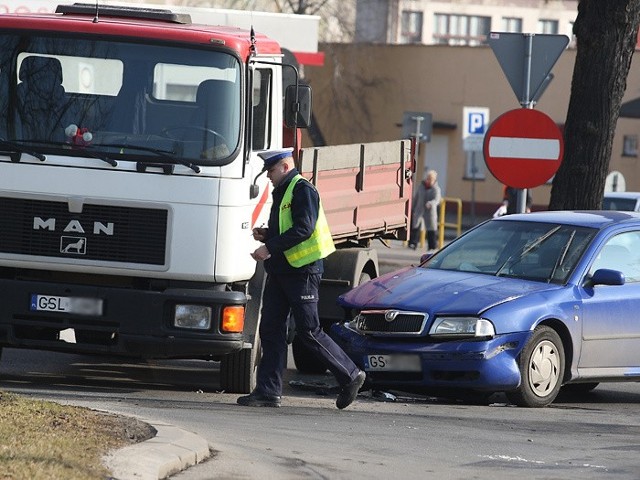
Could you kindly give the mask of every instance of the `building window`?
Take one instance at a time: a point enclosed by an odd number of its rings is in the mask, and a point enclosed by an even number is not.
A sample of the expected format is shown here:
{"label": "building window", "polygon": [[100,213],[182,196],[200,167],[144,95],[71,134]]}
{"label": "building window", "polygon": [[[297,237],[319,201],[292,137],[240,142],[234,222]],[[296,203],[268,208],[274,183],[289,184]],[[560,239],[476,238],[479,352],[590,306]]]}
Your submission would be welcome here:
{"label": "building window", "polygon": [[558,21],[549,19],[538,19],[538,33],[543,34],[558,34]]}
{"label": "building window", "polygon": [[638,148],[638,139],[637,135],[624,135],[623,140],[623,151],[622,155],[629,157],[637,157],[638,155],[637,146]]}
{"label": "building window", "polygon": [[506,32],[515,33],[522,33],[522,18],[508,17],[502,17],[502,31]]}
{"label": "building window", "polygon": [[477,180],[485,180],[485,163],[484,156],[482,151],[466,151],[465,179],[470,180],[474,179]]}
{"label": "building window", "polygon": [[409,43],[422,43],[423,17],[423,12],[406,10],[402,12],[401,19],[401,26],[400,43],[408,44]]}
{"label": "building window", "polygon": [[445,14],[434,14],[434,30],[433,41],[435,44],[476,46],[487,43],[487,36],[491,29],[491,17]]}

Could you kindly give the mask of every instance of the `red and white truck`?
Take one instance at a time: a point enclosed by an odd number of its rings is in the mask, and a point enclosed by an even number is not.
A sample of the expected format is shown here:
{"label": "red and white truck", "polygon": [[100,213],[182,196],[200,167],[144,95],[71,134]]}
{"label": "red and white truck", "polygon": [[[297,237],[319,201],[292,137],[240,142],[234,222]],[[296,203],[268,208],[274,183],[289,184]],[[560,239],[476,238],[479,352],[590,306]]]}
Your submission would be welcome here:
{"label": "red and white truck", "polygon": [[[220,360],[221,389],[242,393],[252,390],[260,349],[258,337],[264,270],[248,254],[257,247],[250,230],[268,221],[272,190],[256,152],[285,147],[309,118],[310,90],[296,84],[284,91],[281,46],[266,36],[235,28],[192,24],[188,16],[167,10],[76,4],[60,6],[55,14],[0,14],[0,347],[157,358],[195,358]],[[368,245],[373,238],[406,238],[410,208],[412,163],[409,141],[305,149],[298,154],[300,169],[319,188],[338,250],[326,260],[319,312],[327,324],[343,317],[335,305],[336,295],[377,274],[377,255]],[[311,370],[315,366],[298,350],[295,362]]]}

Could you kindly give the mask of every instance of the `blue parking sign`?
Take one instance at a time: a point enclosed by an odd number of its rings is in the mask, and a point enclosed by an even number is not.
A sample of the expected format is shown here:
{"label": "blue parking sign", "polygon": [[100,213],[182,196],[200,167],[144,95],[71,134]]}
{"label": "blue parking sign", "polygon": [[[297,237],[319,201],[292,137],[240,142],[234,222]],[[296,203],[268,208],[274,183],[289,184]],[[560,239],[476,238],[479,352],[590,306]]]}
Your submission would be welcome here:
{"label": "blue parking sign", "polygon": [[483,140],[488,128],[490,120],[490,111],[488,107],[466,106],[463,109],[463,113],[462,117],[463,123],[462,133],[463,147],[464,151],[473,151],[482,152]]}
{"label": "blue parking sign", "polygon": [[485,133],[485,129],[486,125],[484,113],[480,112],[470,112],[468,115],[468,134],[475,135],[482,135]]}

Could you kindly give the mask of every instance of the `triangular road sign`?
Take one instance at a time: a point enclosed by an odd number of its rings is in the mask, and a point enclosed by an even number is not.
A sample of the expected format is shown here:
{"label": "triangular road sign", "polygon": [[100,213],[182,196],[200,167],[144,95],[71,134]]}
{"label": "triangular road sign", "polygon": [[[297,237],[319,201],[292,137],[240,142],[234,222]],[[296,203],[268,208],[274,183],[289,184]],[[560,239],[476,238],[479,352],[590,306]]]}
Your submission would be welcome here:
{"label": "triangular road sign", "polygon": [[519,102],[524,106],[540,97],[541,93],[540,87],[550,80],[549,75],[551,70],[560,56],[567,46],[570,40],[567,35],[547,34],[534,34],[495,32],[490,32],[488,41]]}

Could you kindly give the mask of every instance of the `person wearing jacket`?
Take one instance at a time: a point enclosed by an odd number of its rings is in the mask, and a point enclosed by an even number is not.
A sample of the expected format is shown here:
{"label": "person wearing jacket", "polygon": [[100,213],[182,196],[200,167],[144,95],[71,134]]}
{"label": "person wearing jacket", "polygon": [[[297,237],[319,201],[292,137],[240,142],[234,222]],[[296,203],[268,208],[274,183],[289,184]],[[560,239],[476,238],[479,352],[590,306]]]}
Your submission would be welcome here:
{"label": "person wearing jacket", "polygon": [[428,250],[436,250],[437,248],[438,207],[441,201],[441,189],[437,182],[437,172],[434,170],[429,170],[424,179],[418,187],[412,201],[412,211],[411,230],[409,242],[409,248],[415,249],[419,241],[420,233],[422,229],[426,230]]}
{"label": "person wearing jacket", "polygon": [[291,311],[295,322],[296,333],[308,350],[325,363],[340,385],[340,390],[336,402],[337,408],[344,409],[354,401],[367,376],[321,328],[318,315],[318,291],[323,268],[323,259],[335,250],[318,192],[313,185],[301,176],[295,167],[291,148],[282,150],[264,152],[259,154],[264,161],[264,169],[274,188],[272,194],[273,201],[267,228],[253,228],[253,238],[264,243],[251,254],[256,261],[263,261],[267,276],[263,296],[262,316],[259,331],[262,350],[262,358],[258,366],[256,387],[252,393],[238,398],[237,403],[246,406],[280,407],[283,377],[288,351],[288,345],[286,340],[287,318]]}

